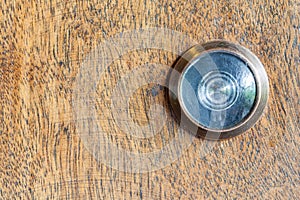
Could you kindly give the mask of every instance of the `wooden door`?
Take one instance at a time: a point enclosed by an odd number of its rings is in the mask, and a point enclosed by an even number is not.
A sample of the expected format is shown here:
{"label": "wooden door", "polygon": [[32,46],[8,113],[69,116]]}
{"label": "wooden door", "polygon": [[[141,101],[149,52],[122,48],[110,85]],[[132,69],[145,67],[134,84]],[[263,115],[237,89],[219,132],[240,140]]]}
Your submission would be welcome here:
{"label": "wooden door", "polygon": [[[86,1],[78,0],[68,1],[46,0],[27,1],[15,0],[1,0],[0,47],[0,94],[1,100],[0,121],[0,199],[227,199],[296,199],[300,197],[299,188],[300,154],[299,103],[299,1],[295,0],[241,1],[167,1],[147,0],[143,1],[91,0]],[[102,47],[103,55],[94,59],[93,51],[106,42],[113,41],[115,46],[119,48],[120,38],[125,39],[129,44],[134,43],[135,30],[154,28],[178,33],[177,41],[168,42],[181,47],[177,51],[184,51],[191,43],[183,42],[185,37],[199,44],[214,39],[223,39],[240,44],[248,48],[258,56],[264,65],[268,75],[270,84],[270,95],[267,109],[259,122],[247,132],[234,138],[214,143],[210,149],[205,147],[212,145],[208,141],[196,138],[179,152],[168,152],[163,163],[152,160],[123,160],[116,154],[112,154],[108,142],[118,149],[140,155],[147,155],[158,151],[180,136],[179,125],[175,122],[166,97],[166,88],[162,86],[168,75],[168,70],[160,69],[158,63],[164,66],[172,66],[178,55],[165,49],[152,48],[151,41],[139,49],[129,49],[120,54],[114,54],[115,49]],[[107,136],[107,141],[99,141],[99,146],[107,150],[102,158],[102,152],[94,152],[86,141],[97,141],[97,133],[83,131],[81,126],[89,126],[93,119],[87,118],[79,123],[78,117],[88,116],[90,110],[76,110],[80,105],[73,102],[82,91],[76,90],[82,67],[90,62],[96,67],[98,62],[105,63],[104,68],[98,67],[102,74],[94,89],[95,95],[91,102],[86,102],[96,114],[96,122],[102,128],[100,133]],[[123,129],[127,123],[142,127],[148,127],[143,138],[132,134],[137,130]],[[137,89],[128,94],[126,85],[119,85],[119,94],[115,89],[122,78],[137,74],[126,81]],[[154,116],[164,116],[159,131],[151,131],[154,125],[158,123]],[[153,75],[154,81],[143,85],[138,75],[148,76]],[[89,84],[89,76],[94,77],[100,72],[96,70],[84,75]],[[112,102],[120,105],[120,116],[116,110],[112,111]],[[144,72],[138,66],[152,66],[151,71],[146,67]],[[170,35],[159,35],[163,42]],[[151,105],[158,105],[156,110],[151,110]],[[105,61],[114,55],[111,63]],[[124,38],[123,32],[131,33]],[[157,77],[163,80],[155,81]],[[185,136],[183,131],[183,145]]]}

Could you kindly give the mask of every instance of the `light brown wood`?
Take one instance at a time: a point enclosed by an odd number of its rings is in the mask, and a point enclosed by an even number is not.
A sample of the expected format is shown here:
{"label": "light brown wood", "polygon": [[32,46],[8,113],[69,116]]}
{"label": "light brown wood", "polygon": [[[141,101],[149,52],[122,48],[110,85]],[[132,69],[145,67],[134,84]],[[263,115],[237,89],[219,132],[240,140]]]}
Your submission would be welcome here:
{"label": "light brown wood", "polygon": [[[300,24],[298,0],[239,1],[147,1],[122,1],[112,0],[107,2],[94,0],[86,1],[40,1],[2,0],[0,10],[0,103],[0,199],[179,199],[297,199],[300,195],[300,170],[299,85],[299,32]],[[107,38],[124,31],[149,27],[162,27],[182,32],[199,43],[215,39],[223,39],[239,43],[252,51],[260,58],[268,73],[270,84],[270,96],[267,110],[262,118],[252,129],[237,137],[216,143],[211,152],[202,157],[201,145],[206,141],[196,139],[180,158],[162,169],[146,173],[128,173],[113,169],[98,161],[87,149],[78,134],[72,101],[74,84],[82,63],[88,53]],[[158,103],[167,108],[166,126],[151,139],[138,139],[120,131],[113,121],[109,107],[112,90],[119,79],[137,66],[147,63],[159,63],[171,66],[177,55],[161,50],[147,49],[130,52],[122,56],[105,70],[105,78],[99,81],[97,93],[103,99],[97,102],[97,111],[102,120],[100,122],[103,128],[111,137],[111,141],[120,147],[133,152],[149,152],[159,149],[178,135],[175,130],[178,126],[171,115],[166,97],[166,90],[156,84],[151,84],[140,88],[131,98],[128,112],[137,124],[147,124],[149,119],[147,112],[151,104]]]}

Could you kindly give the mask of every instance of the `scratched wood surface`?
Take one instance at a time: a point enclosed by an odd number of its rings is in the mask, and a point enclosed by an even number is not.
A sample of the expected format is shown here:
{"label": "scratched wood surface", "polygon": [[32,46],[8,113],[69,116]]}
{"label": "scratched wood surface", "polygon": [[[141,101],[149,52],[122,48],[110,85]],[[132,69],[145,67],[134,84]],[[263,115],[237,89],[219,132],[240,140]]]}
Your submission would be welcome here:
{"label": "scratched wood surface", "polygon": [[[136,1],[111,0],[106,2],[98,0],[81,1],[39,0],[34,1],[16,0],[1,0],[0,15],[0,148],[0,199],[179,199],[296,199],[300,197],[300,174],[299,83],[299,36],[300,24],[298,0],[210,1],[158,1],[154,0]],[[182,154],[178,159],[163,168],[146,173],[127,173],[106,165],[90,153],[79,135],[74,118],[74,106],[72,102],[73,88],[83,60],[99,43],[123,31],[151,27],[163,27],[183,33],[199,43],[215,39],[224,39],[242,44],[256,54],[265,66],[270,82],[270,96],[267,109],[261,120],[251,129],[244,134],[234,138],[216,143],[211,152],[203,155],[202,146],[206,141],[197,138]],[[137,125],[146,125],[149,120],[148,112],[151,104],[157,103],[165,107],[166,122],[162,130],[151,138],[146,139],[131,137],[130,133],[122,132],[113,121],[109,108],[111,91],[120,78],[133,70],[137,66],[147,63],[159,63],[171,66],[178,55],[163,50],[145,49],[126,53],[104,70],[105,76],[98,84],[97,91],[99,98],[96,108],[102,120],[99,122],[110,137],[111,142],[122,148],[132,152],[145,153],[160,149],[168,142],[177,137],[176,124],[170,111],[166,97],[166,89],[156,84],[149,84],[139,88],[130,98],[128,113]]]}

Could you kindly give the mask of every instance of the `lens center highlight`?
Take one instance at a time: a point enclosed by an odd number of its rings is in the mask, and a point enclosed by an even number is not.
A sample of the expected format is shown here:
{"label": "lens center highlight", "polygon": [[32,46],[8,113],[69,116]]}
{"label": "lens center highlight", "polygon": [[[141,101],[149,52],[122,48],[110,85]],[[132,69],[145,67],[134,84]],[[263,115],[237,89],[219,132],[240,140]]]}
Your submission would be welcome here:
{"label": "lens center highlight", "polygon": [[223,110],[228,108],[232,106],[235,102],[238,96],[239,90],[238,92],[238,88],[237,81],[229,73],[220,71],[212,71],[204,76],[200,83],[198,87],[198,97],[202,105],[211,110]]}

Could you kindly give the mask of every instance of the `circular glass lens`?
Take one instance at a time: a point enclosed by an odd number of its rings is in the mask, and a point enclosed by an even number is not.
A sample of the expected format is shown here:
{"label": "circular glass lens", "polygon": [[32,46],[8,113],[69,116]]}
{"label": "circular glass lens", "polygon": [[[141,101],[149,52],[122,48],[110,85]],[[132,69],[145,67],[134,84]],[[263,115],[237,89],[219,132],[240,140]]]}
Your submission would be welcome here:
{"label": "circular glass lens", "polygon": [[252,107],[254,106],[256,95],[256,84],[254,76],[252,72],[245,61],[238,56],[230,52],[218,50],[202,54],[191,62],[185,69],[182,76],[180,87],[180,95],[181,103],[186,113],[193,121],[202,126],[214,130],[220,130],[232,128],[244,121],[251,111]]}

